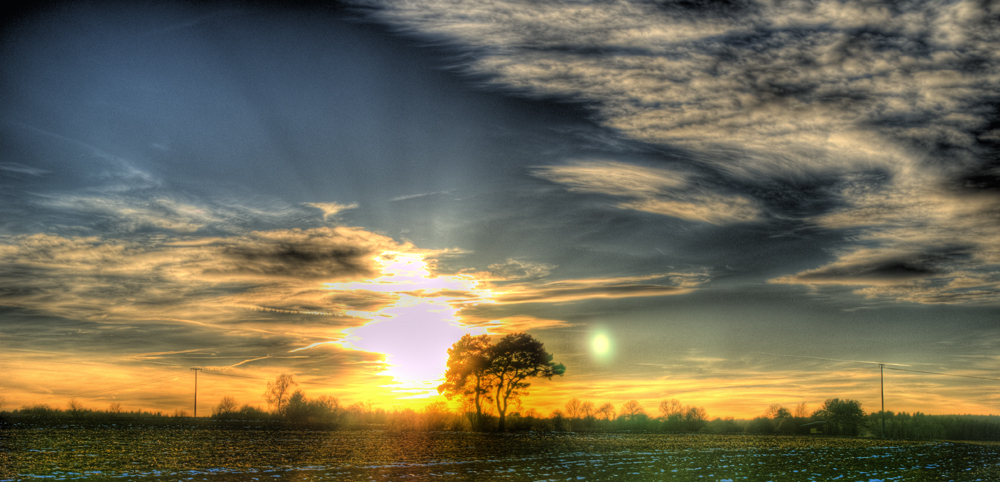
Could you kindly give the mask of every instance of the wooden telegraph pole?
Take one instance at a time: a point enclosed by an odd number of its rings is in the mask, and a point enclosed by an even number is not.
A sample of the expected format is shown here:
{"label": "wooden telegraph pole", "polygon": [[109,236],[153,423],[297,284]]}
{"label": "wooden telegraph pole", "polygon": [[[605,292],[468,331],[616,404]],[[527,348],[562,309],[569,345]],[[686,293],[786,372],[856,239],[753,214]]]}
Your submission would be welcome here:
{"label": "wooden telegraph pole", "polygon": [[195,373],[195,379],[194,402],[194,418],[197,418],[197,379],[198,371],[199,371],[203,370],[200,368],[191,368],[190,370],[194,371]]}
{"label": "wooden telegraph pole", "polygon": [[884,393],[884,364],[879,364],[880,368],[880,378],[881,394],[882,412],[881,416],[882,422],[882,438],[885,439],[885,416]]}

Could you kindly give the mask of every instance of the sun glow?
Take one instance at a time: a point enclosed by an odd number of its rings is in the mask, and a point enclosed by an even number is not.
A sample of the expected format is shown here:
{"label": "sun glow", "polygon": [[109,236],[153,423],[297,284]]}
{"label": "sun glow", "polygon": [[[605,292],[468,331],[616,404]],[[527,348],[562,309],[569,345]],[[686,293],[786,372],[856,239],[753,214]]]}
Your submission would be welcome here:
{"label": "sun glow", "polygon": [[593,349],[598,355],[602,355],[608,352],[610,348],[610,344],[608,339],[604,334],[599,334],[594,337],[592,344]]}
{"label": "sun glow", "polygon": [[486,328],[465,326],[458,313],[463,305],[491,302],[492,291],[480,287],[481,282],[469,275],[433,275],[422,253],[384,252],[376,260],[381,266],[381,276],[358,282],[324,284],[326,290],[387,293],[395,296],[395,300],[375,311],[347,311],[348,315],[368,320],[364,325],[342,330],[343,337],[333,342],[347,348],[385,354],[386,369],[380,374],[391,376],[395,382],[389,388],[404,398],[421,398],[436,395],[436,386],[442,382],[446,366],[448,348],[465,333],[477,335],[487,333]]}

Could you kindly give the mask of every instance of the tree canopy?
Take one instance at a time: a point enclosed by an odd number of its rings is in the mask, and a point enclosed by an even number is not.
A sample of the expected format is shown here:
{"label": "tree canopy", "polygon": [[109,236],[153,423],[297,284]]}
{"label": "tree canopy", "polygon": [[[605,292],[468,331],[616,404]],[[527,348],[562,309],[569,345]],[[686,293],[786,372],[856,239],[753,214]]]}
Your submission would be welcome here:
{"label": "tree canopy", "polygon": [[466,334],[448,350],[448,368],[445,375],[445,382],[438,387],[438,392],[444,394],[449,400],[456,396],[460,396],[472,401],[476,412],[470,416],[474,430],[481,430],[483,421],[483,404],[492,402],[491,388],[496,384],[494,378],[489,375],[490,355],[491,344],[488,335],[473,336]]}
{"label": "tree canopy", "polygon": [[833,398],[835,399],[827,399],[822,407],[817,411],[816,415],[827,421],[833,434],[848,435],[858,435],[860,429],[866,425],[867,421],[865,417],[865,413],[861,407],[861,402],[856,400]]}
{"label": "tree canopy", "polygon": [[511,402],[516,401],[530,385],[529,378],[550,378],[565,373],[565,366],[552,362],[553,356],[544,349],[544,344],[524,332],[505,335],[494,346],[487,335],[475,336],[465,335],[448,350],[448,369],[445,376],[446,381],[437,390],[449,397],[460,396],[473,401],[476,409],[472,422],[475,428],[482,429],[482,417],[483,403],[495,402],[499,418],[499,430],[504,432],[506,415]]}

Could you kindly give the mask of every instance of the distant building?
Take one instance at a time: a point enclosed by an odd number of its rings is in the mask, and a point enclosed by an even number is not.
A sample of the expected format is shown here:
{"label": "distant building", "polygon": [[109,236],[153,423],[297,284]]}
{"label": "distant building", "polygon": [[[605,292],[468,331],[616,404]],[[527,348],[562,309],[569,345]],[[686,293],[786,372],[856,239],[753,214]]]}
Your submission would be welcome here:
{"label": "distant building", "polygon": [[827,421],[815,421],[817,422],[812,422],[801,425],[800,427],[807,428],[809,429],[809,434],[825,434]]}

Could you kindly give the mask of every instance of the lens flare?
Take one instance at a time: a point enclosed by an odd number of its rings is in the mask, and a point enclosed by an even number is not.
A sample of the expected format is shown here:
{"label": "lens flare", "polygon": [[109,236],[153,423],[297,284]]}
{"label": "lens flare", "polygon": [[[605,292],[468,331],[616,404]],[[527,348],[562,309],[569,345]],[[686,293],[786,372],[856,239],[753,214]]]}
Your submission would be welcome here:
{"label": "lens flare", "polygon": [[603,355],[607,353],[610,349],[610,343],[607,337],[603,334],[599,334],[595,336],[592,342],[592,346],[595,353],[599,355]]}

